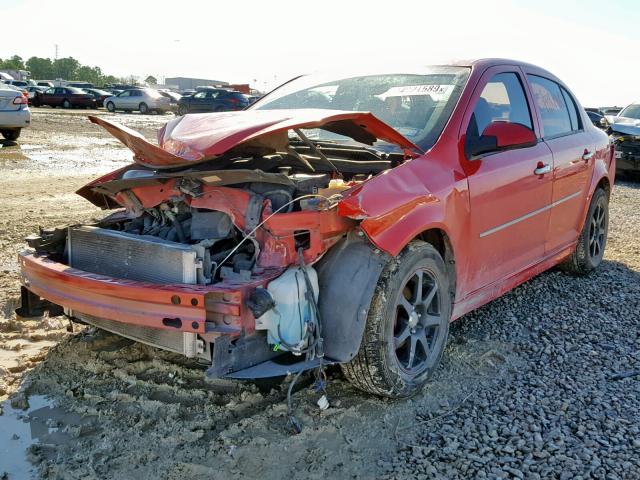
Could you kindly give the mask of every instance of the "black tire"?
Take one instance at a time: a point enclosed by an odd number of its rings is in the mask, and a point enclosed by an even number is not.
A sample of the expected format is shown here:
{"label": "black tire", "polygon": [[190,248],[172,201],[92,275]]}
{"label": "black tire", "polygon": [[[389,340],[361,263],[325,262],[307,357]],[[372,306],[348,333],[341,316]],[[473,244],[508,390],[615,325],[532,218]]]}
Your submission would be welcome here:
{"label": "black tire", "polygon": [[62,105],[63,108],[67,109],[72,108],[72,104],[71,103],[68,99],[64,99]]}
{"label": "black tire", "polygon": [[589,208],[583,228],[579,236],[576,247],[572,254],[560,265],[562,269],[571,274],[580,276],[588,274],[599,266],[602,261],[605,249],[608,234],[609,212],[609,198],[606,192],[602,188],[597,188],[594,193]]}
{"label": "black tire", "polygon": [[0,130],[0,132],[5,139],[9,141],[15,141],[19,138],[21,131],[21,129],[17,128],[19,129],[12,129]]}
{"label": "black tire", "polygon": [[219,106],[214,109],[214,112],[221,112],[225,111],[225,107],[223,106]]}
{"label": "black tire", "polygon": [[[346,377],[358,389],[377,395],[393,398],[409,397],[419,392],[428,381],[438,366],[447,341],[452,304],[445,264],[437,250],[430,244],[420,241],[412,241],[397,258],[390,261],[381,274],[371,304],[361,345],[358,354],[349,362],[341,366]],[[423,285],[418,296],[418,285]],[[423,281],[419,284],[419,271]]]}
{"label": "black tire", "polygon": [[139,104],[139,108],[138,108],[141,114],[147,114],[149,111],[149,109],[146,103],[142,102],[144,103]]}
{"label": "black tire", "polygon": [[179,105],[178,107],[177,114],[180,116],[184,115],[188,113],[188,110],[186,106],[184,105]]}
{"label": "black tire", "polygon": [[110,112],[114,113],[115,111],[115,106],[113,102],[108,102],[106,106],[106,109]]}

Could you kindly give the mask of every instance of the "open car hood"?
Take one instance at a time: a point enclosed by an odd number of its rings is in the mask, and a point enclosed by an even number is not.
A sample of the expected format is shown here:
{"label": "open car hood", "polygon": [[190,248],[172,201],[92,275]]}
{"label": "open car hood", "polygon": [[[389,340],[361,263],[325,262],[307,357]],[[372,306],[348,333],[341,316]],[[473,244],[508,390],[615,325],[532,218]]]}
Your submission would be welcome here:
{"label": "open car hood", "polygon": [[380,140],[397,145],[405,151],[421,151],[417,146],[394,129],[368,112],[360,112],[317,109],[294,109],[290,110],[251,110],[232,112],[184,115],[168,122],[158,133],[158,146],[149,142],[139,133],[122,125],[89,115],[90,121],[101,126],[133,151],[135,162],[156,169],[177,168],[214,159],[238,147],[257,148],[273,152],[285,149],[288,143],[287,131],[298,128],[305,129],[318,128],[349,137],[361,143],[372,145],[375,141]]}

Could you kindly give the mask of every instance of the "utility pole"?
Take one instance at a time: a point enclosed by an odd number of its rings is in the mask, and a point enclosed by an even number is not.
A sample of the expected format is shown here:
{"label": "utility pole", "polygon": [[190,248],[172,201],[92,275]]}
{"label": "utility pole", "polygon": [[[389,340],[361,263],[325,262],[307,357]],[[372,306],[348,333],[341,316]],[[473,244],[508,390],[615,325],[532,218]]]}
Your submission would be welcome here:
{"label": "utility pole", "polygon": [[59,59],[58,58],[59,49],[59,45],[57,44],[55,44],[55,60]]}

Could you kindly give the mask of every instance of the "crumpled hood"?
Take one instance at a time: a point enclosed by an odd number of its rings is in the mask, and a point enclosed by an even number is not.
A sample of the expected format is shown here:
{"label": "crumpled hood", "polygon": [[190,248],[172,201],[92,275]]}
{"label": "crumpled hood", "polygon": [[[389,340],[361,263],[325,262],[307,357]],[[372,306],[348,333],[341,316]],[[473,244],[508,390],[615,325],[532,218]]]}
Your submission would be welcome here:
{"label": "crumpled hood", "polygon": [[613,117],[613,123],[610,124],[611,129],[616,132],[629,135],[640,135],[640,120],[631,118],[623,117]]}
{"label": "crumpled hood", "polygon": [[288,130],[299,128],[319,128],[349,137],[361,143],[370,145],[379,140],[398,145],[401,149],[421,152],[420,148],[395,130],[368,112],[360,112],[317,109],[294,109],[290,110],[249,110],[245,111],[186,115],[170,120],[158,133],[158,146],[147,141],[141,134],[122,125],[90,115],[89,120],[103,127],[133,151],[135,161],[145,166],[158,169],[179,167],[214,159],[232,149],[245,144],[275,150],[286,147]]}

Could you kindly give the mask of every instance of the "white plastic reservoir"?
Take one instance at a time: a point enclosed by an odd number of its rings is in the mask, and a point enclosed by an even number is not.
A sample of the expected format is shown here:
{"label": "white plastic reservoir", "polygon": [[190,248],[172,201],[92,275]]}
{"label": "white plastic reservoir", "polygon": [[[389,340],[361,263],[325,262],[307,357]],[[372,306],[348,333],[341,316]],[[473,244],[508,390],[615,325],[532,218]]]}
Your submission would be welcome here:
{"label": "white plastic reservoir", "polygon": [[[294,350],[286,345],[295,346],[297,350],[306,347],[302,342],[305,332],[305,325],[312,319],[312,306],[307,300],[306,295],[307,287],[302,267],[289,267],[280,277],[269,283],[267,288],[275,302],[275,307],[268,311],[256,320],[256,330],[268,330],[268,344],[277,345],[283,350]],[[317,303],[319,291],[317,273],[313,267],[307,265],[306,270],[313,289],[314,297]]]}

